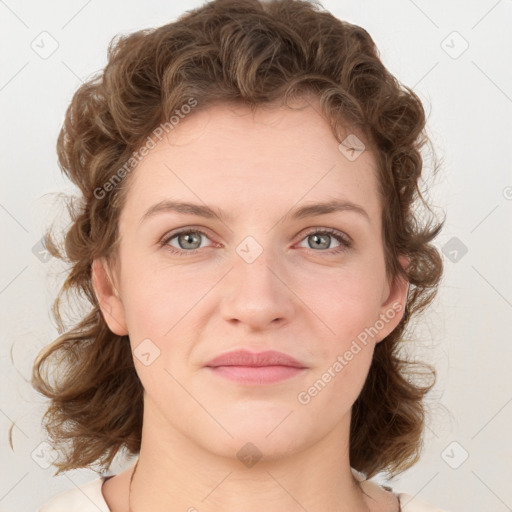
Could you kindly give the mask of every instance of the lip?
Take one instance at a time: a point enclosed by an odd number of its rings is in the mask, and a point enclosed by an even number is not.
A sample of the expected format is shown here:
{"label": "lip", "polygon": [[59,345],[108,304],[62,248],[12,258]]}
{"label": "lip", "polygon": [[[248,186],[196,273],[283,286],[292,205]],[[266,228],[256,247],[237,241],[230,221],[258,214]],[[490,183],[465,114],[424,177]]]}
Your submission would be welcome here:
{"label": "lip", "polygon": [[284,353],[272,350],[256,353],[245,350],[234,350],[236,351],[227,352],[220,355],[209,361],[205,366],[212,367],[229,366],[260,367],[279,366],[303,369],[307,367],[294,358]]}
{"label": "lip", "polygon": [[286,354],[275,351],[268,351],[257,353],[253,353],[246,350],[238,350],[222,354],[208,362],[205,366],[215,374],[227,379],[241,384],[258,385],[272,384],[295,376],[303,372],[307,368],[294,358]]}

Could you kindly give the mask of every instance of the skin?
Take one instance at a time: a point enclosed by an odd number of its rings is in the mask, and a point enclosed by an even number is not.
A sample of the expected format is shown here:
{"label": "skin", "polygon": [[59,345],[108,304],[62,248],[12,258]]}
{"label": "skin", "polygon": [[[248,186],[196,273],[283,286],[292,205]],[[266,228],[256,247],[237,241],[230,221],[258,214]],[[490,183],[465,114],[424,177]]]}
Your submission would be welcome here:
{"label": "skin", "polygon": [[[366,150],[353,162],[344,155],[317,103],[305,100],[302,109],[260,108],[254,113],[240,105],[219,105],[192,112],[150,152],[133,172],[120,223],[119,265],[111,269],[102,258],[93,263],[93,283],[104,317],[113,333],[129,336],[132,350],[148,338],[161,354],[147,367],[134,355],[135,368],[144,388],[144,413],[141,450],[132,489],[132,511],[229,511],[260,512],[263,503],[266,511],[397,512],[397,497],[371,482],[364,482],[361,491],[350,468],[348,451],[351,407],[360,393],[369,370],[375,345],[395,329],[404,313],[408,283],[386,278],[374,157]],[[222,378],[203,367],[209,359],[238,347],[258,351],[273,349],[290,354],[308,367],[298,375],[272,385],[246,386]],[[402,308],[366,344],[306,406],[298,401],[298,393],[309,389],[349,348],[358,335],[392,309],[393,302]],[[146,209],[165,198],[215,206],[231,217],[223,221],[167,211],[140,222]],[[369,218],[349,210],[295,220],[283,217],[293,208],[334,199],[345,199],[364,207]],[[128,512],[128,486],[133,466],[104,483],[103,494],[112,512]],[[197,241],[175,237],[166,244],[182,252],[182,256],[171,253],[157,242],[179,228],[199,229],[207,234]],[[354,244],[347,251],[332,253],[341,243],[328,235],[319,249],[315,244],[315,234],[328,227],[349,236]],[[262,247],[262,253],[249,264],[235,250],[250,235]],[[263,456],[252,468],[242,464],[236,453],[250,441]]]}

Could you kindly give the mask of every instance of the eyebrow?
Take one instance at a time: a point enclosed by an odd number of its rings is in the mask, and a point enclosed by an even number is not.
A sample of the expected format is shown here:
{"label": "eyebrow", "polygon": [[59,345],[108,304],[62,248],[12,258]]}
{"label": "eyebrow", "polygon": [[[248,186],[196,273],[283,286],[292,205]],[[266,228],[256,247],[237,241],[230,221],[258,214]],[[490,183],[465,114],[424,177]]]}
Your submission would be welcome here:
{"label": "eyebrow", "polygon": [[[215,219],[224,222],[231,220],[232,216],[227,216],[223,211],[217,208],[193,203],[169,200],[163,200],[151,206],[144,214],[139,221],[139,225],[149,218],[161,213],[175,212],[174,213],[194,215],[210,219]],[[287,213],[283,218],[290,218],[295,220],[338,212],[345,211],[351,211],[359,214],[370,221],[370,217],[363,207],[347,200],[332,200],[327,202],[307,204]]]}

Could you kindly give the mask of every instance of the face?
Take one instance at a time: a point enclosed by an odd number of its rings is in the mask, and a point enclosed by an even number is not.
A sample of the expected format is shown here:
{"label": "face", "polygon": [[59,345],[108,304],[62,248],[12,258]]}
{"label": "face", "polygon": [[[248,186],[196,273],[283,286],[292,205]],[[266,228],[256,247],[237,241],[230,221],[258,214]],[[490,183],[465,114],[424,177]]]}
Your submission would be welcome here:
{"label": "face", "polygon": [[[386,279],[375,161],[370,151],[364,151],[354,160],[342,153],[327,121],[318,114],[320,106],[304,103],[304,109],[260,109],[253,113],[241,106],[219,105],[190,114],[150,151],[134,171],[120,219],[119,264],[112,273],[115,286],[109,289],[99,261],[94,264],[95,288],[110,329],[119,334],[129,334],[136,370],[144,388],[145,414],[158,424],[159,431],[179,433],[212,453],[232,456],[249,441],[269,459],[314,445],[330,432],[348,428],[351,408],[366,379],[375,345],[394,329],[402,317],[407,286],[402,281],[390,282]],[[239,382],[205,365],[216,356],[237,349],[259,352],[273,349],[299,360],[304,369],[284,372],[284,378],[276,381]],[[191,207],[172,208],[164,202],[190,203],[217,213],[206,217]],[[350,202],[359,208],[326,209],[305,207],[333,202]]]}

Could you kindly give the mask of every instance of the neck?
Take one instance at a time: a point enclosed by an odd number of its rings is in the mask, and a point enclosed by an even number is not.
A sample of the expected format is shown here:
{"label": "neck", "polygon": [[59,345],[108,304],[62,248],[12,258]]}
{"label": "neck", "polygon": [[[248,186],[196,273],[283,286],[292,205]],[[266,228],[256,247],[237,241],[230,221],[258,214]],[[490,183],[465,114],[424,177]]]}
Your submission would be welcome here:
{"label": "neck", "polygon": [[[366,512],[370,510],[368,499],[350,467],[348,457],[348,443],[343,444],[339,440],[345,438],[340,430],[333,431],[313,446],[287,455],[275,454],[275,446],[263,439],[253,445],[240,441],[232,442],[232,450],[218,448],[222,453],[213,453],[176,430],[144,427],[139,458],[135,466],[130,485],[130,512],[149,510],[153,512],[182,510],[208,512],[244,510],[244,512],[260,512],[264,502],[266,512],[280,512],[284,510],[319,510],[337,512]],[[158,425],[158,421],[144,421],[143,425]],[[263,451],[275,455],[265,457]],[[238,447],[244,447],[241,454]]]}

